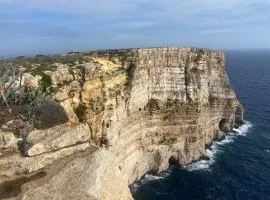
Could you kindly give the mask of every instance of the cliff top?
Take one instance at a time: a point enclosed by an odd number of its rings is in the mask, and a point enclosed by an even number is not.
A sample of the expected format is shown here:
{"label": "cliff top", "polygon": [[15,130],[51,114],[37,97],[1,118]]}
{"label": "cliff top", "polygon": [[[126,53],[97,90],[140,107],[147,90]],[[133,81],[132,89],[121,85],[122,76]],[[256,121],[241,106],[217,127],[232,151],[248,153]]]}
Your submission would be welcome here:
{"label": "cliff top", "polygon": [[71,52],[59,54],[49,55],[44,55],[38,54],[35,56],[30,57],[24,56],[19,56],[14,58],[4,59],[0,60],[0,70],[4,69],[8,66],[18,67],[23,69],[23,71],[27,71],[31,72],[36,71],[42,71],[51,70],[55,68],[55,63],[65,64],[71,67],[75,65],[83,64],[88,62],[92,58],[105,58],[109,60],[117,59],[116,62],[120,61],[121,63],[125,62],[128,58],[132,58],[138,52],[152,52],[150,53],[161,51],[177,51],[190,52],[188,51],[194,52],[198,54],[208,54],[212,53],[225,55],[221,52],[204,48],[184,47],[154,47],[152,48],[135,48],[117,49],[97,50],[85,52]]}

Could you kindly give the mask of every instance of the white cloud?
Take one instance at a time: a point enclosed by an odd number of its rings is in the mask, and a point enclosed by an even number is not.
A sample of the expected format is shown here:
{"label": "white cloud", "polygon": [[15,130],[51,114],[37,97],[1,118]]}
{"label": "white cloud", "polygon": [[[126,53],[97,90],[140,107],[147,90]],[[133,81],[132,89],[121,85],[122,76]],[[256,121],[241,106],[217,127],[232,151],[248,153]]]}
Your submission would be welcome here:
{"label": "white cloud", "polygon": [[[270,14],[266,15],[266,14],[253,13],[250,9],[254,4],[259,5],[270,4],[270,0],[191,0],[187,1],[175,0],[0,0],[0,12],[7,10],[12,13],[12,12],[32,10],[50,12],[79,15],[77,14],[89,15],[92,19],[89,20],[101,20],[105,21],[118,20],[122,20],[114,25],[116,26],[124,25],[124,22],[129,28],[132,24],[136,28],[153,24],[164,23],[162,24],[172,23],[170,24],[180,25],[184,23],[196,25],[199,27],[221,25],[224,23],[232,23],[250,21],[257,19],[259,14],[262,20],[270,18]],[[228,15],[232,17],[227,19]]]}
{"label": "white cloud", "polygon": [[[183,44],[211,46],[231,45],[238,41],[238,44],[247,45],[250,38],[253,37],[257,39],[256,35],[260,34],[269,35],[270,29],[266,24],[270,19],[270,12],[266,9],[270,7],[270,0],[0,0],[0,21],[9,24],[0,31],[0,39],[11,38],[19,33],[33,41],[33,45],[40,45],[37,41],[41,41],[40,37],[51,37],[51,43],[59,42],[59,46],[69,44],[65,41],[73,41],[73,45],[105,47],[107,44],[109,47],[126,46],[139,46],[150,45],[148,46]],[[222,39],[229,39],[226,37],[220,39],[221,35],[230,35],[231,44]],[[36,13],[43,13],[35,19],[34,17]],[[34,15],[24,16],[28,11]],[[26,26],[29,21],[35,25]],[[15,23],[20,24],[17,26],[11,26]],[[59,38],[64,38],[61,44]],[[263,40],[263,36],[259,39]]]}
{"label": "white cloud", "polygon": [[240,9],[244,6],[255,4],[265,4],[270,3],[270,0],[191,0],[187,1],[173,0],[110,0],[0,0],[0,4],[1,6],[25,9],[37,9],[42,10],[59,12],[76,13],[84,13],[100,15],[105,15],[109,14],[114,15],[121,16],[121,12],[126,13],[130,11],[130,10],[134,11],[138,8],[142,8],[144,5],[148,5],[150,13],[151,11],[151,7],[155,8],[157,7],[161,8],[157,11],[167,15],[172,14],[178,14],[179,17],[183,14],[191,14],[195,12],[202,12],[205,10],[209,10],[214,9],[223,10]]}
{"label": "white cloud", "polygon": [[241,28],[241,27],[239,28],[226,28],[210,29],[205,29],[199,32],[201,33],[199,34],[203,34],[207,35],[211,34],[220,35],[232,33],[235,34],[237,32],[244,32],[248,30],[245,28]]}

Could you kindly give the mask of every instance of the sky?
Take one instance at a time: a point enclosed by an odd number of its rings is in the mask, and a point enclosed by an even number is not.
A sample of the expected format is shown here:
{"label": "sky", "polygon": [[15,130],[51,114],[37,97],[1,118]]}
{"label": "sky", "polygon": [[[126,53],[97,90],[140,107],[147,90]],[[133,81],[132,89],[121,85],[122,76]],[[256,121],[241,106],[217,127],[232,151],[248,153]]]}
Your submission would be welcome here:
{"label": "sky", "polygon": [[181,46],[201,47],[215,49],[255,49],[270,48],[270,0],[0,0],[0,56],[47,54],[72,51],[82,51],[102,49],[123,48]]}

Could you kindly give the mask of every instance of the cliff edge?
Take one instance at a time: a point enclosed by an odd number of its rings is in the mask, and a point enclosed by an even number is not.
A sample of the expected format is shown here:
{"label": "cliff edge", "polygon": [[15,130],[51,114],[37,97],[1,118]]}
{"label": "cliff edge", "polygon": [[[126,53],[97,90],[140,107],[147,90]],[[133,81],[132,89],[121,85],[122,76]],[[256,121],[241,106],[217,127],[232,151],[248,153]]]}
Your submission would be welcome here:
{"label": "cliff edge", "polygon": [[[205,149],[213,140],[220,139],[236,125],[243,123],[243,108],[229,82],[225,69],[225,55],[221,52],[192,48],[150,48],[144,49],[116,50],[90,53],[83,64],[78,63],[71,67],[63,64],[54,64],[52,69],[47,72],[51,77],[53,87],[57,88],[56,95],[56,100],[64,109],[70,121],[75,127],[61,125],[47,130],[32,132],[27,136],[25,143],[30,144],[24,153],[27,157],[21,157],[16,161],[18,155],[0,156],[2,175],[5,179],[0,186],[0,194],[7,199],[22,199],[26,200],[37,199],[84,199],[121,200],[132,199],[128,186],[148,172],[153,171],[159,172],[168,168],[170,161],[184,166],[205,156]],[[46,172],[44,176],[19,183],[20,192],[15,192],[11,186],[14,195],[7,195],[5,191],[9,186],[10,181],[26,176],[22,168],[27,171],[27,176],[42,171]],[[55,170],[56,162],[62,163],[63,168]],[[16,169],[12,171],[9,167]]]}

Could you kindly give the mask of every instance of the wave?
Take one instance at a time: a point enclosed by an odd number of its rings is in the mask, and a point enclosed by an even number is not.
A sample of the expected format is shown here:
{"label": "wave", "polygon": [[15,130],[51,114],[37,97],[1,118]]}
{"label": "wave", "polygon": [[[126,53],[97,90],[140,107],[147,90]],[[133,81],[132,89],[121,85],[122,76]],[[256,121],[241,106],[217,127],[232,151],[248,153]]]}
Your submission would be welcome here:
{"label": "wave", "polygon": [[206,170],[210,171],[210,166],[214,163],[218,152],[219,152],[223,149],[221,147],[226,144],[233,142],[237,136],[246,136],[246,135],[248,131],[252,126],[253,125],[249,122],[247,120],[243,125],[238,128],[234,128],[233,131],[226,135],[225,134],[225,139],[224,139],[221,141],[216,141],[212,144],[211,148],[206,150],[206,155],[207,155],[209,159],[207,160],[201,160],[190,164],[185,167],[188,171],[202,170]]}
{"label": "wave", "polygon": [[146,174],[144,178],[144,180],[149,181],[155,180],[164,179],[164,177],[159,175],[156,175]]}
{"label": "wave", "polygon": [[142,179],[138,182],[133,183],[131,187],[131,189],[134,193],[135,192],[144,185],[149,183],[150,182],[154,181],[158,181],[162,179],[164,179],[168,176],[170,175],[170,171],[168,169],[167,171],[161,172],[161,173],[157,175],[151,174],[146,174],[143,179]]}
{"label": "wave", "polygon": [[145,175],[143,179],[142,178],[143,182],[142,182],[143,184],[150,181],[163,179],[170,175],[170,171],[171,173],[170,169],[167,170],[162,172],[158,174],[149,174],[149,173]]}
{"label": "wave", "polygon": [[[236,137],[239,136],[245,136],[248,131],[252,126],[253,125],[249,122],[245,122],[243,125],[236,129],[236,128],[231,132],[227,134],[223,140],[221,141],[214,141],[210,149],[206,149],[206,155],[207,155],[209,159],[207,160],[201,160],[188,165],[184,168],[189,171],[202,170],[206,170],[210,171],[210,167],[215,161],[215,159],[218,153],[222,150],[222,146],[227,144],[233,142]],[[143,179],[142,179],[138,182],[132,184],[131,189],[135,194],[137,190],[150,182],[155,181],[161,181],[170,175],[171,173],[170,169],[169,169],[165,171],[164,171],[159,174],[146,174]]]}
{"label": "wave", "polygon": [[247,121],[248,122],[246,122],[241,126],[237,129],[234,128],[233,131],[237,132],[240,136],[246,136],[246,134],[248,131],[252,126],[252,124],[251,123]]}
{"label": "wave", "polygon": [[270,149],[265,149],[264,151],[268,153],[270,153]]}
{"label": "wave", "polygon": [[149,174],[149,173],[144,176],[139,182],[135,183],[133,183],[131,189],[132,187],[132,191],[137,191],[137,189],[150,182],[155,181],[159,181],[164,179],[170,175],[171,173],[170,169],[169,169],[165,171],[164,171],[159,174]]}

